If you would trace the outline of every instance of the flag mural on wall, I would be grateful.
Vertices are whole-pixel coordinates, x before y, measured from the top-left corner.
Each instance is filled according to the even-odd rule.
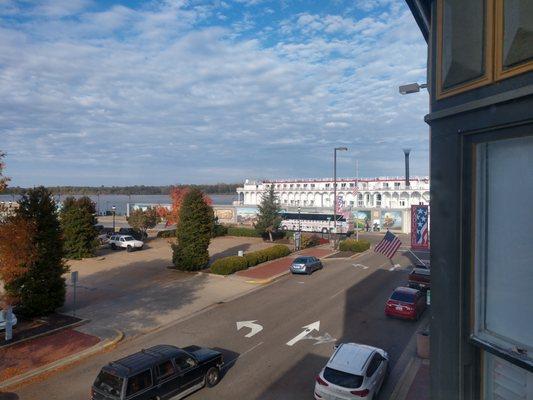
[[[411,208],[411,247],[414,249],[429,249],[429,238],[428,234],[429,224],[428,220],[429,218],[429,211],[427,205],[412,205]]]

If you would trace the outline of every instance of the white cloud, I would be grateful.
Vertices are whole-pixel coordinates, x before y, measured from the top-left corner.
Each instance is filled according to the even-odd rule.
[[[408,80],[425,80],[425,45],[405,7],[399,10],[389,7],[387,16],[373,14],[359,19],[336,15],[296,14],[273,26],[270,45],[244,31],[258,21],[244,12],[241,20],[221,26],[208,20],[227,8],[222,4],[197,8],[171,2],[150,4],[138,9],[118,5],[97,12],[86,3],[78,3],[76,22],[62,17],[74,11],[49,11],[58,18],[0,22],[0,147],[8,152],[8,171],[16,184],[54,183],[63,175],[62,183],[171,183],[177,181],[210,181],[239,180],[246,176],[277,177],[305,175],[322,175],[330,163],[319,156],[341,142],[356,149],[374,174],[389,174],[396,164],[385,167],[380,158],[388,159],[405,144],[421,152],[427,151],[427,128],[420,118],[427,108],[425,94],[400,97],[396,87]],[[419,164],[413,163],[414,172],[427,173],[427,159],[421,158]],[[49,177],[34,174],[35,168],[49,170]],[[294,154],[302,154],[304,158],[293,164]],[[109,168],[116,169],[117,175],[104,175]],[[276,41],[272,40],[280,31],[285,33]],[[76,182],[81,175],[88,182]],[[25,167],[30,159],[33,168]]]

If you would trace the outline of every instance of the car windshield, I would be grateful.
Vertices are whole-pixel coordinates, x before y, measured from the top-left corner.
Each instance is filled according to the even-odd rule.
[[[103,392],[109,395],[116,397],[120,397],[123,384],[123,378],[118,377],[109,373],[105,371],[101,371],[97,377],[94,383],[94,387]]]
[[[408,293],[401,291],[396,291],[392,294],[391,299],[394,300],[402,302],[410,303],[414,302],[414,296],[412,293]]]
[[[306,257],[299,257],[294,260],[295,265],[296,264],[304,264],[310,261],[310,259]]]
[[[345,372],[326,367],[323,374],[325,379],[329,382],[333,384],[347,388],[356,388],[360,387],[363,381],[363,377],[361,376]]]
[[[126,236],[122,239],[124,239],[124,241],[132,241],[135,239],[131,236]]]

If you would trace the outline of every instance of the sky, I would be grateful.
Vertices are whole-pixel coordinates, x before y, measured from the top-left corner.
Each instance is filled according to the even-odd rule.
[[[426,81],[426,44],[403,0],[223,0],[123,1],[67,0],[22,1],[0,0],[0,150],[7,153],[5,174],[12,178],[11,186],[56,185],[113,185],[240,182],[247,178],[258,179],[331,177],[333,173],[333,147],[346,146],[350,150],[338,156],[338,176],[353,177],[357,158],[361,177],[404,175],[402,148],[411,148],[411,175],[428,175],[429,129],[422,119],[428,111],[428,92],[400,96],[398,85]]]

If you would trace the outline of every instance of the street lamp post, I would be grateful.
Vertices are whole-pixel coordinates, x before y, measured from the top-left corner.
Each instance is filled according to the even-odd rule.
[[[301,228],[300,215],[301,209],[299,205],[298,210],[298,231],[301,235]]]
[[[333,206],[334,216],[334,239],[336,242],[337,236],[337,226],[336,228],[337,220],[336,210],[337,208],[337,185],[336,181],[337,173],[336,169],[337,151],[345,151],[349,150],[345,147],[337,147],[335,148],[334,149],[334,202]]]
[[[116,207],[114,204],[112,207],[113,223],[113,232],[115,232],[115,221]]]

